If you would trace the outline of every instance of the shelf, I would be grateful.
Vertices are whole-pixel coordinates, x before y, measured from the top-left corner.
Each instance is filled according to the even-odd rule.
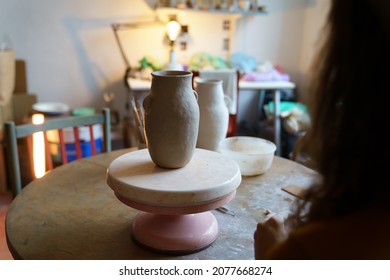
[[[204,13],[205,14],[209,13],[210,14],[218,14],[237,15],[241,15],[245,16],[250,15],[263,15],[267,14],[267,10],[253,10],[245,11],[237,9],[232,11],[228,10],[216,9],[210,9],[206,10],[202,9],[180,8],[166,7],[159,7],[154,9],[156,10],[154,11],[160,11],[166,13],[188,12]]]

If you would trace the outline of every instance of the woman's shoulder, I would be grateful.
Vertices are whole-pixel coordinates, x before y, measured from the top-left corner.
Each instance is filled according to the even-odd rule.
[[[275,248],[270,256],[271,258],[294,259],[296,258],[301,259],[390,259],[390,220],[390,210],[388,206],[375,206],[358,211],[341,217],[319,222],[310,223],[298,228],[291,233],[286,241]]]

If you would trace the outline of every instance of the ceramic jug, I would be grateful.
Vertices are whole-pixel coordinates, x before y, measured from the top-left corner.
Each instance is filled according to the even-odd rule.
[[[149,95],[145,97],[143,104],[145,112],[145,134],[147,146],[150,155],[154,163],[158,166],[166,168],[177,168],[184,167],[191,159],[195,151],[198,134],[199,124],[199,108],[197,102],[197,94],[192,87],[192,73],[185,71],[174,71],[157,71],[152,73],[152,77],[151,90]]]
[[[200,117],[199,132],[197,142],[197,147],[214,151],[218,151],[219,143],[226,137],[228,129],[229,115],[228,109],[227,107],[230,102],[229,97],[225,96],[222,85],[223,80],[199,78],[195,78],[195,85],[198,95],[198,101],[200,113]]]

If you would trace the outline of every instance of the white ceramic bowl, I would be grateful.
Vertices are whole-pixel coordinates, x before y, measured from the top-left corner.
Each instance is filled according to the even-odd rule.
[[[45,102],[41,103],[36,103],[32,105],[32,108],[37,112],[49,115],[60,115],[68,112],[69,110],[69,106],[63,103],[49,102]]]
[[[236,136],[234,137],[229,137],[221,141],[219,148],[220,152],[233,159],[237,162],[240,168],[241,174],[244,176],[250,176],[259,175],[265,173],[271,166],[276,148],[275,144],[267,140],[255,137],[245,136]]]

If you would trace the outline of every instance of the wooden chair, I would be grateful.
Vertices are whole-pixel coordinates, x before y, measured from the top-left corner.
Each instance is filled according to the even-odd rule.
[[[227,137],[237,135],[237,120],[238,106],[239,84],[239,77],[240,79],[239,71],[235,69],[217,69],[215,70],[205,70],[193,71],[193,78],[198,77],[216,79],[221,79],[223,82],[223,86],[225,95],[232,99],[233,103],[228,107],[229,113],[229,121],[228,128]],[[193,83],[194,86],[194,80]]]
[[[81,145],[89,142],[91,153],[93,155],[97,153],[95,141],[90,141],[96,138],[94,134],[94,126],[101,124],[103,128],[103,151],[107,152],[111,151],[110,117],[110,113],[109,109],[104,109],[102,113],[86,116],[82,116],[56,117],[47,119],[43,124],[29,124],[17,125],[12,121],[5,122],[5,141],[7,156],[7,163],[9,171],[9,184],[14,197],[20,193],[22,189],[22,184],[20,163],[20,157],[18,149],[18,139],[27,139],[27,143],[31,143],[33,133],[43,132],[45,145],[46,171],[53,169],[53,162],[49,147],[48,134],[57,131],[58,139],[58,150],[60,154],[61,164],[67,163],[68,157],[64,133],[66,132],[73,131],[74,141],[74,148],[76,152],[76,158],[79,159],[83,157]],[[83,127],[88,128],[89,132],[89,141],[84,141],[80,140],[80,130]],[[28,144],[30,152],[32,145]]]

